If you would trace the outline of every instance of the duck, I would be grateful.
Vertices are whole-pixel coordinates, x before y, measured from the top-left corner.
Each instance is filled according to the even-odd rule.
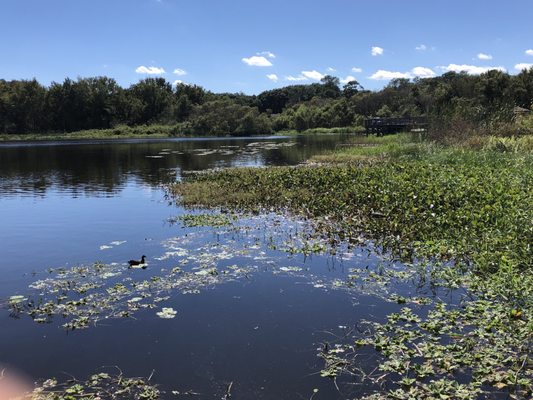
[[[134,266],[144,265],[145,263],[146,256],[144,255],[142,255],[141,260],[133,260],[133,259],[128,261],[129,266],[130,268]]]

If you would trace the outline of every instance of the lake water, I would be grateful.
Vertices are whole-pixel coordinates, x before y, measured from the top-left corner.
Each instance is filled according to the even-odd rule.
[[[106,366],[118,366],[126,376],[150,376],[170,398],[190,397],[170,394],[174,391],[200,393],[192,398],[221,399],[231,381],[233,397],[241,399],[309,399],[316,387],[315,399],[345,398],[363,393],[364,385],[343,385],[339,393],[332,380],[319,376],[324,362],[316,355],[324,343],[341,339],[364,319],[378,320],[401,307],[372,294],[372,290],[337,290],[335,282],[345,279],[351,268],[374,269],[385,263],[369,246],[344,250],[338,256],[287,251],[318,240],[305,235],[311,228],[303,221],[276,215],[249,216],[224,227],[183,227],[179,221],[171,224],[168,220],[189,212],[165,199],[164,185],[177,180],[188,171],[235,166],[295,165],[318,153],[332,149],[348,140],[342,136],[320,136],[216,139],[128,140],[117,142],[76,142],[0,144],[0,305],[0,363],[17,369],[33,380],[74,376],[82,379]],[[12,313],[6,303],[13,294],[37,300],[51,277],[79,286],[94,282],[95,302],[112,304],[88,322],[86,329],[67,330],[61,327],[73,318],[56,315],[36,324],[29,315]],[[106,276],[68,275],[71,268],[99,262],[111,266]],[[147,269],[128,269],[125,262],[145,254],[148,260]],[[157,317],[163,307],[171,307],[177,312],[174,319]],[[108,296],[110,287],[127,286],[129,292]],[[43,299],[57,301],[57,292],[49,289]],[[116,317],[127,309],[128,318]]]

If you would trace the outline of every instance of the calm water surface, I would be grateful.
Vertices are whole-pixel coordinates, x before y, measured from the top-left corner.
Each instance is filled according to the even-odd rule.
[[[380,259],[367,249],[353,249],[343,257],[291,255],[268,247],[271,242],[288,243],[304,230],[302,223],[273,216],[252,218],[242,223],[251,229],[186,228],[168,222],[169,218],[188,212],[169,203],[164,196],[163,185],[177,180],[188,171],[237,166],[294,165],[313,155],[334,148],[347,139],[338,135],[282,138],[203,139],[74,143],[31,143],[0,145],[0,235],[1,257],[0,304],[14,294],[29,295],[33,291],[27,285],[50,276],[46,269],[91,264],[95,262],[124,264],[126,260],[146,255],[150,264],[146,270],[123,270],[120,278],[133,282],[166,273],[186,257],[172,253],[176,243],[191,257],[219,249],[247,249],[248,256],[231,255],[212,261],[218,265],[237,265],[251,268],[251,272],[240,278],[202,288],[196,295],[171,290],[156,309],[139,310],[132,318],[103,320],[84,330],[66,331],[60,326],[65,322],[60,316],[45,324],[36,324],[27,316],[13,317],[6,308],[0,309],[0,363],[16,367],[34,380],[71,375],[81,378],[98,371],[102,366],[119,366],[127,376],[148,376],[164,390],[193,391],[201,394],[198,398],[220,398],[231,381],[234,397],[244,399],[308,399],[316,388],[320,389],[315,399],[344,398],[361,390],[357,385],[339,394],[333,382],[318,375],[323,363],[317,356],[317,349],[325,342],[342,336],[346,326],[353,326],[363,319],[378,319],[400,307],[366,294],[329,289],[329,282],[345,276],[349,268],[376,264]],[[172,307],[178,312],[174,319],[157,318],[160,307]],[[282,269],[295,266],[302,270],[294,274]]]

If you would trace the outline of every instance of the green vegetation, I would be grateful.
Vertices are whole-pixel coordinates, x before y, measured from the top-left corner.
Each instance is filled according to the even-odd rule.
[[[192,254],[186,249],[172,247],[172,251],[166,253],[158,259],[165,259],[178,256],[191,256],[186,259],[182,259],[179,265],[160,275],[147,277],[143,280],[133,281],[127,272],[127,265],[95,263],[91,266],[78,266],[67,269],[62,268],[49,270],[49,277],[35,281],[30,285],[31,295],[12,295],[7,302],[12,316],[28,315],[35,323],[42,324],[50,323],[54,318],[63,318],[66,322],[62,325],[65,330],[76,330],[85,329],[98,324],[101,320],[111,318],[131,318],[140,310],[156,308],[163,302],[169,299],[168,293],[173,290],[188,294],[197,294],[202,289],[243,277],[250,272],[249,268],[233,266],[217,267],[217,260],[228,259],[244,252],[234,251],[230,253],[226,248],[220,253],[215,252],[220,248],[210,250],[216,246],[209,245],[202,249],[202,254]],[[156,314],[163,318],[173,318],[174,314],[171,308],[164,307]],[[186,265],[192,268],[188,271],[183,269]]]
[[[116,127],[127,134],[133,134],[122,126],[141,127],[140,135],[158,134],[162,132],[166,135],[235,135],[266,134],[283,131],[311,132],[339,128],[351,131],[353,127],[361,128],[365,117],[378,117],[426,116],[430,119],[433,133],[436,137],[453,133],[470,135],[490,132],[505,135],[532,132],[533,122],[515,121],[514,108],[518,106],[529,109],[533,101],[533,68],[514,75],[495,70],[477,76],[451,72],[438,77],[419,80],[395,79],[380,91],[367,91],[356,81],[349,82],[341,88],[339,78],[325,76],[320,82],[307,85],[293,85],[252,95],[224,93],[216,94],[195,85],[180,84],[173,86],[162,78],[147,78],[127,88],[120,87],[115,80],[105,77],[70,79],[45,87],[35,80],[0,80],[0,134],[13,135],[43,134],[112,129]],[[97,132],[86,132],[80,135],[89,137],[98,136]],[[165,126],[151,129],[153,124]]]
[[[276,134],[281,135],[286,135],[307,134],[340,134],[344,133],[348,134],[357,133],[361,134],[365,132],[364,128],[361,126],[348,126],[346,127],[322,128],[313,128],[302,131],[292,130],[284,130],[276,132]]]
[[[60,140],[95,139],[115,139],[138,138],[161,138],[177,136],[175,127],[167,125],[153,124],[155,125],[144,125],[134,126],[120,125],[110,129],[92,129],[72,132],[62,133],[30,134],[6,134],[0,135],[0,141],[15,141]]]
[[[231,225],[233,218],[224,214],[210,214],[204,213],[202,214],[185,214],[171,220],[173,223],[178,221],[182,222],[183,227],[202,227],[206,226],[217,227],[227,226]]]
[[[260,169],[231,169],[199,176],[195,180],[174,186],[186,205],[229,206],[256,210],[262,207],[287,207],[316,218],[327,217],[341,224],[341,232],[349,237],[364,233],[400,255],[415,253],[419,255],[441,254],[457,260],[470,261],[480,269],[494,271],[504,262],[520,269],[531,268],[532,250],[529,245],[532,233],[530,224],[532,209],[533,157],[528,153],[502,153],[494,151],[474,151],[445,148],[425,143],[401,143],[402,137],[397,142],[385,137],[384,144],[376,147],[359,147],[339,152],[362,162],[357,166],[287,167]],[[386,157],[381,153],[393,149]],[[480,248],[479,242],[487,244]]]
[[[345,240],[358,242],[361,236],[373,240],[394,258],[406,261],[417,260],[427,266],[419,279],[431,281],[431,285],[463,289],[467,295],[456,303],[430,302],[396,296],[390,297],[403,306],[400,312],[389,315],[387,322],[371,321],[367,333],[356,335],[351,343],[339,343],[334,351],[325,350],[320,355],[327,361],[322,375],[335,378],[345,373],[356,374],[376,384],[375,390],[367,399],[402,399],[485,398],[483,393],[500,393],[511,398],[530,398],[533,388],[533,247],[533,157],[531,136],[515,138],[473,137],[445,146],[434,141],[414,140],[407,134],[382,138],[357,139],[351,147],[341,149],[329,155],[316,157],[310,165],[261,169],[232,169],[199,175],[173,186],[172,191],[185,205],[219,207],[259,212],[264,209],[287,209],[316,221],[316,229],[333,245]],[[380,364],[377,370],[365,371],[357,356],[361,346],[370,347],[379,355]],[[383,380],[388,382],[384,389],[380,384]]]
[[[150,378],[130,378],[124,377],[121,372],[119,375],[113,375],[103,372],[91,376],[85,381],[79,381],[72,379],[64,383],[60,383],[55,379],[48,379],[36,387],[33,392],[23,398],[33,400],[72,400],[76,399],[97,400],[111,399],[118,400],[157,400],[161,398],[162,392],[154,385],[150,384]]]

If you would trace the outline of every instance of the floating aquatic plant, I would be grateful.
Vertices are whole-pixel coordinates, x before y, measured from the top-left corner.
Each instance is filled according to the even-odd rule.
[[[162,398],[163,393],[159,390],[157,386],[150,383],[150,378],[130,378],[123,376],[121,372],[117,375],[101,372],[91,376],[85,381],[80,381],[73,378],[61,383],[55,379],[49,379],[41,383],[30,393],[24,397],[24,399],[35,400],[73,400],[77,399],[92,400],[158,400]]]
[[[177,313],[173,308],[169,308],[163,307],[161,311],[156,313],[160,318],[167,319],[171,319],[175,317]]]
[[[204,213],[200,214],[185,214],[171,219],[170,222],[174,223],[178,221],[181,221],[183,227],[203,227],[207,226],[216,228],[224,226],[230,226],[235,217],[230,216],[223,214]]]

